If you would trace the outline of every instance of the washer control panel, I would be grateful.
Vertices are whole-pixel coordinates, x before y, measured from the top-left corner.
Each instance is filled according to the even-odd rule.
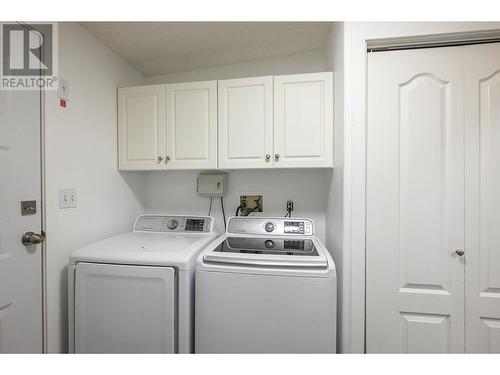
[[[275,226],[273,222],[270,221],[266,223],[264,227],[266,231],[267,232],[272,232],[275,228]]]
[[[284,233],[303,234],[305,234],[305,222],[303,221],[285,221],[284,224]]]
[[[296,218],[268,218],[246,217],[231,217],[228,222],[227,233],[240,234],[271,235],[278,235],[282,236],[295,235],[314,235],[314,225],[312,219]]]
[[[184,232],[205,233],[213,231],[213,218],[206,216],[178,216],[156,215],[146,215],[138,216],[134,226],[134,231],[149,232]]]

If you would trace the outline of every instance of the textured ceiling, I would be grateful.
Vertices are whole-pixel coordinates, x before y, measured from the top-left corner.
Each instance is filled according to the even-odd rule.
[[[82,22],[82,26],[146,76],[150,76],[230,64],[301,53],[325,48],[327,37],[331,23],[325,22]]]

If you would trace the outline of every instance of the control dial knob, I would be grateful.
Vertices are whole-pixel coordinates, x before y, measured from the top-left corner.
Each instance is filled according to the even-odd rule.
[[[265,247],[269,249],[275,248],[274,247],[274,242],[271,240],[266,240],[265,243]]]
[[[268,222],[265,224],[265,228],[266,232],[272,232],[275,228],[274,224],[272,222]]]
[[[168,229],[174,230],[173,229],[177,228],[178,224],[178,221],[174,219],[172,219],[168,221],[167,225]]]

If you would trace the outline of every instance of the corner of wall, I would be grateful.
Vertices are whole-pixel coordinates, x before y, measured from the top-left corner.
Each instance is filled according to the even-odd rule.
[[[45,195],[47,231],[46,263],[47,291],[47,351],[55,353],[67,351],[67,267],[71,251],[82,245],[130,228],[136,215],[145,209],[146,182],[139,173],[119,173],[117,169],[117,140],[116,133],[117,99],[116,90],[118,86],[144,84],[144,77],[77,23],[59,23],[59,76],[69,81],[70,93],[67,108],[60,107],[56,91],[45,92],[45,161],[46,191]],[[58,189],[69,187],[77,189],[79,207],[65,210],[58,209]]]
[[[340,22],[334,22],[330,30],[325,53],[328,66],[334,73],[334,167],[331,177],[326,213],[326,246],[330,251],[336,264],[338,284],[337,347],[339,352],[346,352],[346,347],[345,335],[347,331],[346,318],[343,313],[346,295],[343,279],[344,274],[343,233],[343,201],[344,197],[343,174],[344,128],[344,24]]]

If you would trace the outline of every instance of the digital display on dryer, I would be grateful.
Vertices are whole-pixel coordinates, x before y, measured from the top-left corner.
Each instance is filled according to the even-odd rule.
[[[185,231],[198,231],[202,232],[204,228],[205,219],[188,219],[186,220]]]

